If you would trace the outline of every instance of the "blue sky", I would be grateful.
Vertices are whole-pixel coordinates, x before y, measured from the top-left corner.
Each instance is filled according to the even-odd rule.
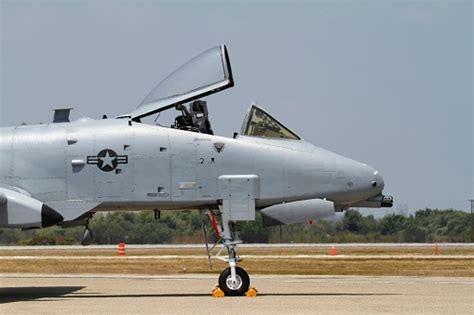
[[[112,116],[130,112],[159,81],[181,64],[207,48],[223,43],[228,45],[236,83],[234,88],[208,98],[214,132],[229,136],[239,129],[250,101],[255,101],[307,140],[319,146],[374,166],[383,174],[386,184],[385,192],[395,196],[395,209],[444,208],[470,209],[467,199],[474,197],[472,185],[473,170],[472,19],[473,10],[471,1],[390,1],[232,2],[203,1],[193,2],[125,1],[1,1],[0,126],[51,121],[53,108],[74,106],[73,118],[84,116],[99,118],[105,113]]]

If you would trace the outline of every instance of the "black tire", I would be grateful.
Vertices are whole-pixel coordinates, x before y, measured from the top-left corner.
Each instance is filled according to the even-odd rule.
[[[220,289],[224,292],[226,296],[242,296],[247,292],[250,285],[250,280],[247,272],[243,269],[239,267],[235,267],[236,269],[236,275],[238,279],[240,279],[239,285],[236,287],[232,287],[227,283],[227,279],[231,277],[231,273],[230,266],[223,271],[219,277],[219,285]]]

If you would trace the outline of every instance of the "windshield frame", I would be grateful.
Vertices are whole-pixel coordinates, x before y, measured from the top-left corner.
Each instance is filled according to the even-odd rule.
[[[244,136],[251,137],[261,138],[266,139],[271,139],[281,141],[281,140],[294,141],[299,141],[303,139],[284,124],[280,121],[274,117],[261,107],[255,103],[252,103],[249,107],[247,111],[246,115],[242,124],[240,134]],[[259,110],[269,118],[281,126],[284,130],[290,134],[294,138],[286,138],[257,135],[248,134],[249,125],[249,121],[252,115],[253,109]]]

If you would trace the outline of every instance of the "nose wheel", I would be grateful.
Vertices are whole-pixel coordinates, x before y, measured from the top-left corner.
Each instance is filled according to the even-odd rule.
[[[250,281],[248,273],[243,269],[236,266],[235,269],[235,277],[232,277],[231,267],[226,268],[219,276],[219,288],[224,292],[226,296],[241,296],[245,294],[248,290],[250,285]]]

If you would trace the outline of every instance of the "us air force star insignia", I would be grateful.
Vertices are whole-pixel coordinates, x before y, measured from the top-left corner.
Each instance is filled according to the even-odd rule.
[[[96,165],[101,170],[105,172],[109,172],[115,170],[119,164],[128,164],[128,155],[119,155],[114,151],[110,149],[105,149],[100,151],[97,156],[87,156],[87,164]]]
[[[225,146],[225,143],[217,142],[219,143],[214,143],[214,147],[217,152],[220,153],[222,152]]]

